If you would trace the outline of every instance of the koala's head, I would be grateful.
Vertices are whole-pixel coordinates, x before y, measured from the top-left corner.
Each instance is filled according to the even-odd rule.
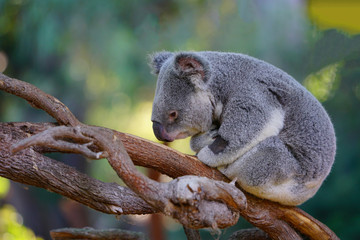
[[[210,81],[211,73],[208,61],[194,53],[178,53],[160,52],[151,56],[151,63],[154,73],[158,75],[158,79],[153,106],[152,115],[153,127],[154,133],[159,140],[166,141],[170,141],[195,135],[200,132],[204,132],[210,129],[212,123],[213,107],[212,101],[213,98],[208,88],[208,82]]]

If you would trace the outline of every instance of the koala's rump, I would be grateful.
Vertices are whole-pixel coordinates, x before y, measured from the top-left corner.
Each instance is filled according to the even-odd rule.
[[[291,104],[291,108],[288,107],[286,111],[283,130],[280,132],[279,136],[293,156],[298,160],[301,167],[302,173],[305,177],[304,179],[311,180],[324,177],[328,174],[334,161],[336,148],[334,129],[329,117],[325,110],[317,100],[309,93],[305,93],[308,97],[300,99],[295,99],[288,104]]]

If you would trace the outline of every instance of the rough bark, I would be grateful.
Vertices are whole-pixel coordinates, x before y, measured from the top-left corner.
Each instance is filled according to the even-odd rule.
[[[60,240],[79,239],[98,240],[96,239],[119,240],[145,240],[147,239],[144,234],[136,232],[129,231],[117,229],[98,230],[91,228],[85,228],[80,229],[74,228],[66,228],[54,230],[50,232],[51,236],[53,240]]]
[[[235,224],[239,218],[238,209],[246,208],[246,199],[242,192],[232,184],[228,184],[222,181],[212,180],[204,177],[190,176],[179,177],[168,183],[160,183],[152,180],[139,172],[135,167],[124,147],[120,139],[114,131],[104,128],[80,124],[74,127],[60,126],[48,129],[40,133],[25,139],[14,145],[10,150],[13,152],[17,152],[32,146],[42,146],[54,148],[60,152],[67,152],[80,153],[87,157],[97,159],[103,156],[107,157],[109,163],[118,175],[131,189],[152,206],[167,215],[171,216],[176,219],[185,226],[191,228],[202,228],[206,227],[219,228],[224,228]],[[97,152],[90,149],[93,145],[98,147],[101,151]]]
[[[0,176],[25,184],[43,188],[70,198],[99,211],[110,214],[143,214],[156,212],[152,207],[151,207],[135,193],[126,187],[120,186],[114,183],[105,183],[90,177],[82,173],[67,165],[40,154],[45,152],[54,151],[51,149],[34,149],[30,148],[13,155],[8,150],[16,143],[20,140],[57,125],[48,123],[43,124],[21,123],[0,123]]]
[[[246,205],[240,191],[232,189],[231,184],[226,185],[219,182],[201,178],[177,177],[185,175],[203,176],[220,181],[228,181],[221,173],[204,165],[192,156],[185,155],[161,145],[129,135],[102,128],[88,126],[80,123],[60,101],[40,91],[33,86],[0,74],[0,89],[19,96],[30,102],[36,107],[43,109],[57,120],[59,124],[70,126],[62,128],[49,124],[18,123],[14,124],[0,124],[0,129],[8,129],[0,131],[0,154],[1,166],[0,175],[20,182],[45,188],[73,199],[104,212],[118,214],[145,210],[141,213],[161,211],[176,218],[186,226],[195,227],[202,227],[206,225],[214,227],[221,227],[226,220],[219,214],[212,216],[212,222],[204,223],[210,219],[200,219],[204,216],[192,212],[205,210],[208,215],[213,214],[212,209],[223,209],[231,221],[223,225],[235,221],[237,212],[255,226],[263,230],[271,239],[301,239],[298,232],[312,239],[338,239],[336,235],[327,227],[303,211],[295,207],[289,207],[257,198],[245,192]],[[77,152],[92,158],[107,157],[114,169],[133,191],[109,184],[102,183],[77,172],[69,167],[55,164],[53,160],[44,157],[39,153],[55,150],[66,152]],[[150,181],[133,169],[132,161],[138,165],[150,167],[177,179],[168,185]],[[14,150],[20,150],[29,146],[36,145],[40,146],[24,150],[15,155],[10,155],[8,149],[14,142],[37,133],[41,134],[21,142]],[[122,189],[122,193],[106,195],[107,190],[113,188]],[[69,182],[50,181],[53,175],[58,175],[60,179],[69,178]],[[136,207],[124,205],[125,199],[131,199],[130,203],[136,203]],[[43,140],[46,135],[54,140],[52,145]],[[87,200],[79,198],[84,192],[90,196]],[[67,187],[73,188],[72,193],[67,193]],[[170,194],[171,190],[185,195]],[[68,171],[72,172],[76,177],[66,175]],[[183,198],[186,194],[191,194],[191,198]],[[103,200],[100,196],[106,196],[108,202]],[[48,129],[46,134],[41,135],[44,129]],[[209,191],[216,186],[217,191]],[[116,201],[108,200],[116,196]],[[126,176],[129,171],[131,176]],[[92,184],[89,188],[88,181]],[[151,197],[145,196],[150,193]],[[197,199],[201,200],[199,205]]]

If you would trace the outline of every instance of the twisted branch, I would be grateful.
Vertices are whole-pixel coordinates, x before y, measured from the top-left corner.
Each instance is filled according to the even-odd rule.
[[[61,125],[77,126],[81,128],[80,132],[83,136],[74,137],[68,130],[65,135],[70,134],[83,148],[77,148],[81,153],[90,157],[97,157],[108,154],[110,163],[116,171],[121,170],[123,163],[133,160],[135,164],[153,168],[172,177],[178,177],[184,175],[197,175],[223,181],[228,181],[223,175],[216,170],[209,168],[200,162],[196,158],[179,153],[162,145],[157,144],[129,135],[102,128],[103,134],[93,129],[88,133],[89,127],[80,123],[67,108],[56,99],[44,93],[30,85],[14,79],[9,78],[0,74],[0,89],[24,98],[35,106],[44,110],[56,119]],[[225,191],[221,201],[225,203],[231,215],[236,214],[235,207],[240,215],[256,226],[263,230],[273,239],[301,239],[300,235],[293,229],[295,229],[300,233],[307,236],[311,239],[338,239],[336,235],[327,227],[303,211],[295,207],[289,207],[257,198],[245,192],[248,207],[244,208],[244,202],[237,199],[243,195],[231,188]],[[171,200],[172,204],[180,206],[188,201],[182,202],[181,198],[172,198],[165,195],[155,199],[148,199],[134,186],[133,179],[127,179],[126,183],[138,194],[146,200],[141,202],[141,198],[135,197],[131,199],[145,208],[144,213],[162,210],[155,206],[167,206],[167,200]],[[11,133],[0,134],[0,143],[6,142],[7,136],[22,135],[32,135],[52,126],[48,124],[27,124],[28,130],[20,129],[23,123],[13,124],[10,128]],[[37,158],[42,159],[46,158],[37,152],[51,151],[56,146],[49,144],[52,146],[42,146],[35,148],[36,152],[30,149],[24,150],[20,154],[12,156],[20,160],[31,161],[28,156],[32,159]],[[7,174],[7,170],[15,166],[7,158],[2,156],[7,149],[1,148],[0,155],[0,160],[4,162],[0,168],[0,175],[21,182],[15,175]],[[181,220],[182,217],[189,217],[189,214],[184,214],[183,209],[172,207],[171,214],[174,218],[178,214],[182,215],[179,220],[184,222],[193,228],[191,221],[195,219]],[[60,184],[53,186],[50,182],[51,190],[79,201],[76,197],[64,193],[64,186]],[[105,190],[96,186],[88,191],[88,195],[95,195]],[[218,197],[212,192],[205,196],[205,205]],[[65,137],[61,137],[63,150],[73,152],[74,148],[64,146]],[[109,145],[114,138],[118,139],[110,149],[103,145],[106,141]],[[159,185],[162,191],[167,192],[160,183],[150,183],[156,190]],[[38,179],[34,179],[26,184],[39,186]],[[77,187],[77,179],[71,179],[69,185]],[[148,183],[147,179],[144,180],[142,175],[134,178],[141,179],[140,183]],[[196,188],[191,188],[190,192],[197,197]],[[125,149],[116,150],[111,148],[123,145]],[[48,180],[49,176],[41,176],[42,181]],[[92,208],[97,204],[84,203]],[[121,209],[125,214],[127,209],[122,205]],[[185,186],[191,185],[193,179],[185,184]],[[46,171],[55,171],[50,166]],[[18,93],[20,88],[26,93]],[[125,198],[120,198],[120,206]],[[26,168],[22,174],[27,176]],[[7,124],[0,124],[1,129]],[[123,178],[123,173],[117,172]],[[43,185],[39,187],[50,188]],[[91,143],[90,138],[96,143]],[[25,137],[20,136],[18,140]],[[32,146],[39,138],[31,144]],[[46,100],[46,105],[42,102]],[[186,206],[191,206],[194,202]],[[35,99],[44,99],[39,101]],[[180,179],[175,181],[184,181]],[[98,201],[92,199],[89,201]],[[56,166],[61,168],[64,166]]]

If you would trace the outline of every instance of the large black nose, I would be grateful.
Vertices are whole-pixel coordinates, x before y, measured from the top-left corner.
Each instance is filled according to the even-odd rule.
[[[158,140],[163,141],[170,142],[174,140],[170,138],[170,137],[161,123],[154,121],[153,122],[153,131],[155,135]]]

